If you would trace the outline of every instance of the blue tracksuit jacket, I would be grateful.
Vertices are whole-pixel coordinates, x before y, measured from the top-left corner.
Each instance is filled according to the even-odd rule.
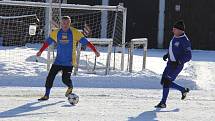
[[[163,77],[169,80],[174,81],[175,79],[181,71],[183,69],[184,63],[189,62],[192,56],[191,51],[191,44],[188,38],[185,34],[180,35],[182,36],[176,37],[174,36],[171,41],[169,47],[168,53],[169,53],[167,65],[163,73]],[[176,61],[180,64],[175,68],[173,68],[171,64],[171,61]]]

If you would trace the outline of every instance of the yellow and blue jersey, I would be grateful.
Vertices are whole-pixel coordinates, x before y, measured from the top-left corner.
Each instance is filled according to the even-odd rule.
[[[83,35],[83,34],[76,29],[72,27],[65,32],[61,29],[56,29],[51,32],[50,35],[46,40],[46,41],[49,45],[53,43],[53,42],[57,43],[57,53],[56,58],[54,62],[55,65],[70,66],[76,66],[76,44],[79,42],[85,45],[89,42]]]

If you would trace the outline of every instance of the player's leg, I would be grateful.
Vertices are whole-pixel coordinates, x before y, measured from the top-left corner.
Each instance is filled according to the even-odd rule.
[[[55,77],[57,74],[61,69],[61,67],[57,65],[55,65],[53,64],[46,79],[46,83],[45,84],[46,90],[44,96],[37,100],[43,101],[41,100],[48,100],[49,98],[51,88],[52,88]]]
[[[170,87],[180,91],[183,92],[185,91],[185,88],[173,82],[172,82],[170,86]]]
[[[167,79],[164,80],[163,88],[163,92],[161,102],[165,104],[166,104],[166,102],[169,92],[170,85],[171,81]]]
[[[162,98],[159,104],[154,107],[158,108],[166,108],[166,102],[168,97],[170,84],[172,82],[170,80],[163,78],[162,79],[162,83],[163,81],[162,86],[163,84],[163,89]]]
[[[171,70],[171,65],[167,63],[167,66],[166,66],[162,75],[161,82],[161,84],[163,87],[162,99],[161,99],[160,103],[159,103],[154,107],[159,108],[166,108],[166,103],[169,92],[169,88],[170,88],[171,81],[168,77],[170,76],[167,76],[171,73],[172,69]]]
[[[186,98],[186,96],[189,91],[189,89],[181,86],[177,84],[174,82],[173,82],[182,70],[183,69],[183,65],[179,65],[178,67],[177,65],[177,68],[173,70],[171,74],[170,75],[173,81],[172,82],[170,85],[170,88],[173,88],[180,91],[182,95],[181,100],[182,98],[182,100]]]
[[[187,92],[188,94],[190,90],[188,89],[190,88],[185,88],[173,82],[172,82],[170,86],[170,87],[180,91],[182,95],[181,100],[184,100],[186,98]]]
[[[73,84],[71,78],[70,78],[72,73],[73,67],[71,66],[67,66],[63,67],[62,71],[63,69],[62,80],[65,85],[67,85],[68,88],[65,94],[66,97],[68,97],[68,95],[72,93],[73,88]]]

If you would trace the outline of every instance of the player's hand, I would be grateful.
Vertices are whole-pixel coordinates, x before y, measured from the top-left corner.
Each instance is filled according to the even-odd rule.
[[[164,61],[167,61],[168,55],[168,53],[164,55],[163,58]]]
[[[37,55],[38,57],[41,56],[42,52],[41,53],[40,51],[36,53],[36,57]]]
[[[100,55],[100,54],[97,50],[95,53],[96,57],[99,57]]]

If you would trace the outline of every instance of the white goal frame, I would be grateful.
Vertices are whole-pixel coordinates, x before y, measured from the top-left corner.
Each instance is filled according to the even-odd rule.
[[[46,11],[46,17],[44,18],[45,20],[47,30],[45,32],[47,37],[51,30],[52,16],[52,8],[73,9],[82,10],[80,9],[89,10],[96,10],[107,11],[111,11],[122,12],[122,29],[121,33],[122,35],[120,39],[121,41],[121,58],[120,67],[122,72],[124,69],[124,60],[125,48],[125,44],[123,44],[127,42],[125,42],[126,30],[126,24],[127,8],[124,7],[120,5],[116,6],[98,5],[93,6],[89,5],[78,5],[76,4],[54,3],[50,0],[46,3],[42,2],[38,2],[20,1],[15,1],[9,0],[7,1],[0,1],[0,5],[6,5],[21,6],[36,7],[40,7],[47,8]],[[53,52],[51,48],[48,49],[47,58],[47,70],[49,70],[53,60],[51,57],[51,52]],[[107,67],[106,72],[107,75],[109,70],[109,69]],[[102,37],[101,39],[103,39]],[[109,43],[108,41],[107,43]],[[109,61],[108,63],[110,63]],[[113,45],[113,42],[112,43]]]
[[[92,43],[98,45],[108,45],[107,55],[106,59],[107,57],[106,62],[106,66],[104,67],[105,71],[105,75],[108,75],[110,70],[110,64],[111,56],[113,41],[113,39],[106,39],[90,38],[86,38]],[[81,44],[79,43],[77,50],[77,67],[75,67],[74,71],[74,75],[77,75],[78,70],[79,66],[81,51]]]
[[[147,50],[148,40],[147,38],[135,38],[137,39],[132,39],[130,43],[130,48],[131,46],[130,51],[130,52],[128,56],[129,59],[128,60],[129,68],[128,69],[130,73],[132,73],[133,61],[133,54],[134,46],[137,45],[143,45],[143,58],[142,67],[142,71],[145,69],[146,63]]]

